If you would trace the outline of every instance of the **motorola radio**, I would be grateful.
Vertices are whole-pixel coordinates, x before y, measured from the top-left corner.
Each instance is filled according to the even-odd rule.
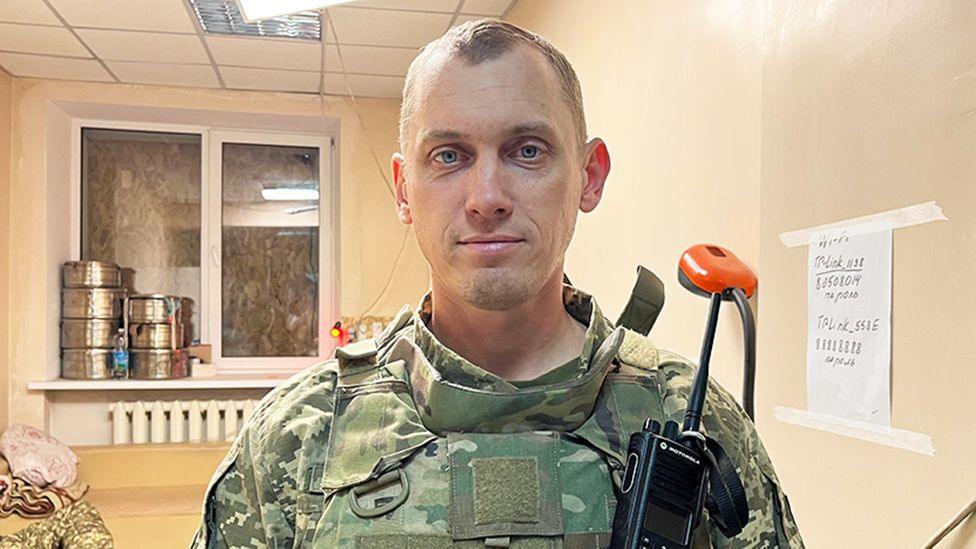
[[[682,285],[696,293],[709,296],[711,304],[698,368],[690,393],[683,426],[668,420],[663,426],[651,417],[646,420],[642,430],[630,436],[626,464],[614,519],[610,549],[675,549],[690,548],[704,508],[708,508],[711,519],[726,537],[735,537],[748,523],[748,504],[744,489],[733,464],[717,442],[701,433],[700,429],[708,382],[709,362],[722,300],[735,300],[742,315],[746,337],[746,384],[751,418],[750,364],[754,364],[754,321],[746,299],[754,293],[757,283],[755,275],[729,250],[715,245],[698,245],[686,250],[679,263],[678,276]]]

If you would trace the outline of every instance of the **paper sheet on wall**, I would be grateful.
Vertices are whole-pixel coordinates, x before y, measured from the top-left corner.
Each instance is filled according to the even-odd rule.
[[[890,427],[891,273],[892,230],[852,235],[849,230],[839,229],[821,234],[809,244],[808,287],[808,322],[807,373],[808,407],[810,411]]]

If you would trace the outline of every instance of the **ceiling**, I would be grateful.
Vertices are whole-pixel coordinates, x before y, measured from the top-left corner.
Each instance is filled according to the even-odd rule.
[[[504,17],[518,0],[360,0],[327,10],[328,21],[323,20],[324,42],[275,38],[237,37],[203,33],[188,0],[0,0],[0,68],[15,77],[19,77],[245,90],[261,90],[348,95],[347,83],[356,96],[399,98],[407,68],[421,46],[442,34],[452,26],[485,16]]]

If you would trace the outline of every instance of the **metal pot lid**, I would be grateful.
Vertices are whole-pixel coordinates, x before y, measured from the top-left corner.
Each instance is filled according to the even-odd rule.
[[[113,263],[94,260],[79,260],[77,261],[70,261],[64,262],[63,266],[77,267],[92,266],[116,269],[120,268],[117,264]]]

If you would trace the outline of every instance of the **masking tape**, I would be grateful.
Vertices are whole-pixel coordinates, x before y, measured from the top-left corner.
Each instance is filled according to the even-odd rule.
[[[800,246],[816,241],[821,234],[842,229],[850,236],[909,226],[934,221],[947,220],[940,207],[933,201],[894,210],[883,212],[819,226],[780,233],[779,237],[785,246],[790,247]]]
[[[774,406],[773,414],[776,419],[783,422],[828,432],[873,443],[889,446],[934,457],[935,451],[932,441],[931,436],[921,433],[837,417],[819,413],[780,406]]]

